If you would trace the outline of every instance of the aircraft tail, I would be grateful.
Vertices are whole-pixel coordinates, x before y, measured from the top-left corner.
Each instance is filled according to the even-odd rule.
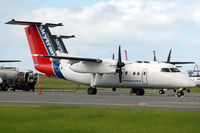
[[[43,24],[40,22],[33,22],[19,21],[15,21],[14,19],[10,21],[5,24],[23,25],[27,25],[29,26],[25,28],[26,34],[31,52],[35,68],[39,71],[44,73],[48,76],[53,75],[53,76],[57,76],[61,78],[64,78],[59,68],[60,62],[58,61],[51,61],[51,59],[49,58],[44,58],[36,55],[48,55],[55,56],[57,55],[56,52],[58,49],[58,48],[55,41],[54,40],[53,36],[52,36],[48,27],[51,27],[62,26],[62,23],[56,24],[49,23]]]

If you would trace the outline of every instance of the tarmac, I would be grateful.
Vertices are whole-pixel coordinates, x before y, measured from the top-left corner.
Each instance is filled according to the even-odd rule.
[[[13,91],[4,92],[0,91],[0,105],[7,106],[12,106],[10,105],[19,106],[44,106],[42,105],[49,106],[73,106],[90,107],[113,108],[139,109],[152,110],[168,110],[173,111],[200,112],[200,93],[187,93],[182,97],[177,97],[175,93],[166,91],[165,95],[158,94],[158,90],[149,90],[145,91],[145,96],[138,96],[129,94],[129,89],[121,89],[114,92],[110,89],[106,89],[104,90],[98,90],[98,93],[95,95],[88,95],[86,90],[76,90],[66,91],[58,90],[44,91],[40,94],[36,91],[37,92],[17,91],[13,92]]]

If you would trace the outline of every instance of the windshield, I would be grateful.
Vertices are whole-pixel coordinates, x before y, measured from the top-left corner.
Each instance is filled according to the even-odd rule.
[[[171,72],[169,68],[161,68],[161,72]]]
[[[181,71],[177,68],[161,68],[161,72],[179,72]]]
[[[179,72],[181,71],[177,68],[171,68],[169,69],[173,72]]]

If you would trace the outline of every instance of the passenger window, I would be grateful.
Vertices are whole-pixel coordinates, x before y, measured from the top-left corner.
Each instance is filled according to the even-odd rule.
[[[126,75],[129,73],[126,71],[125,74]]]
[[[163,68],[162,67],[161,72],[171,72],[169,68]]]
[[[134,75],[137,73],[133,72],[133,76]]]
[[[137,75],[140,75],[140,72],[137,72]]]

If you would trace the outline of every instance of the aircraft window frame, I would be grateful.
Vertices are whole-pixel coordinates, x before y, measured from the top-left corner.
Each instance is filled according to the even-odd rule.
[[[177,68],[170,68],[170,71],[173,72],[182,72]]]
[[[161,72],[171,72],[170,68],[161,68]]]

